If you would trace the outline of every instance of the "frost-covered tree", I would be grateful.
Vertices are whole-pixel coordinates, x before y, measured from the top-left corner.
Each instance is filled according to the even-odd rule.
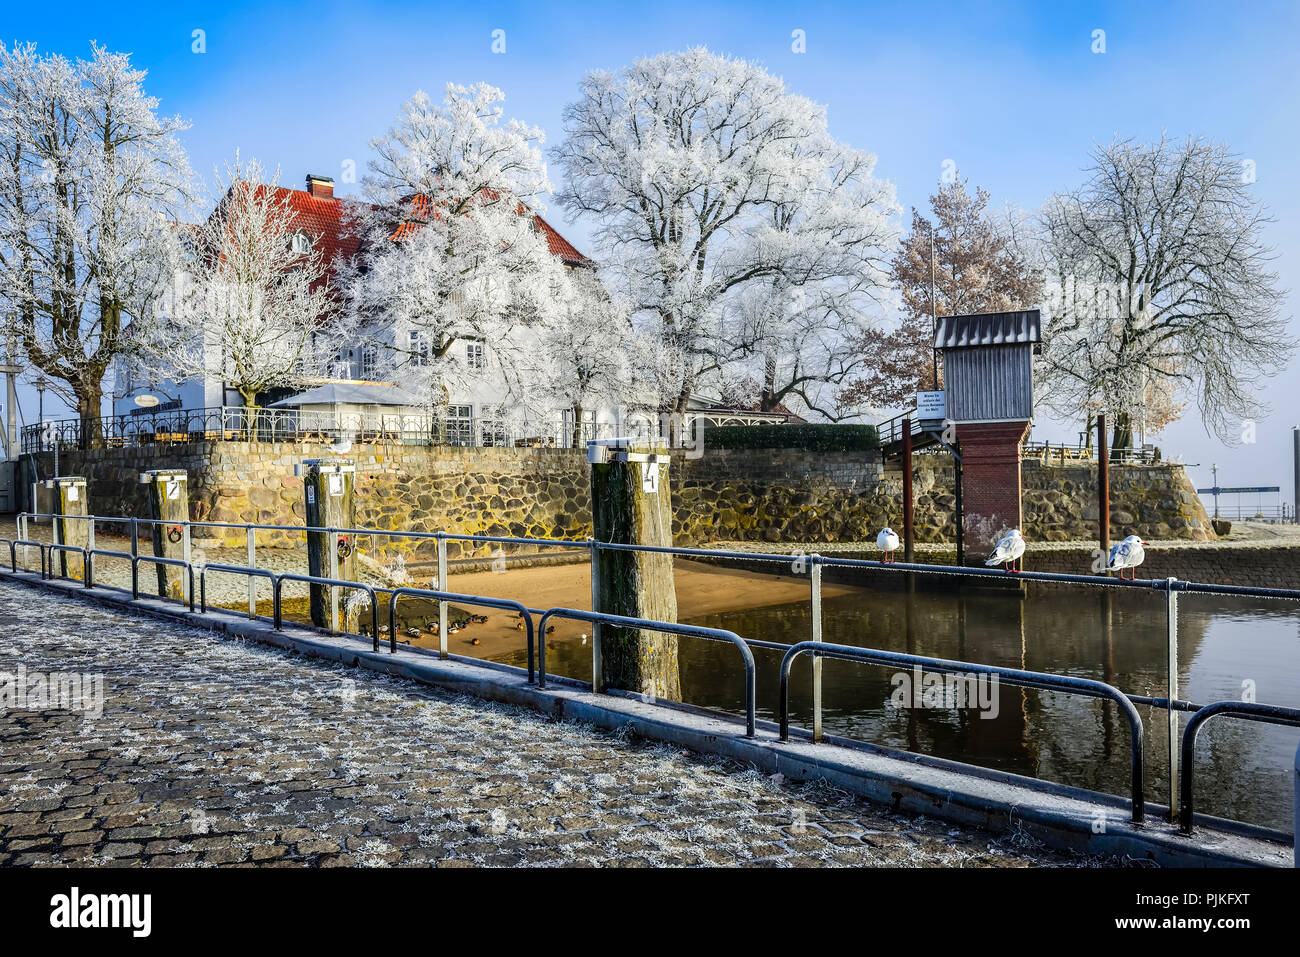
[[[767,279],[744,283],[730,300],[724,313],[735,319],[726,323],[726,336],[757,388],[736,400],[770,412],[788,403],[831,419],[844,413],[834,396],[834,388],[845,382],[865,360],[856,343],[874,328],[882,307],[894,298],[888,287],[888,258],[898,235],[892,216],[897,211],[892,187],[873,178],[874,157],[839,145],[824,137],[793,146],[791,161],[815,168],[818,179],[800,181],[797,187],[773,199],[763,223],[750,230],[738,257],[780,264],[776,273]]]
[[[752,379],[761,386],[755,399],[768,407],[797,392],[806,378],[837,374],[837,364],[817,355],[848,326],[861,321],[862,300],[883,285],[882,248],[892,242],[893,188],[872,178],[873,157],[844,148],[828,136],[825,109],[786,90],[782,81],[755,65],[699,49],[638,60],[619,75],[594,71],[582,81],[580,98],[565,110],[566,139],[554,154],[567,175],[561,199],[568,210],[596,220],[595,238],[607,281],[632,304],[639,328],[676,353],[662,365],[666,409],[681,414],[700,386],[723,379],[728,366],[740,361],[758,365]],[[791,289],[802,289],[804,306],[795,307]],[[804,345],[810,345],[816,358],[804,362]],[[808,336],[809,323],[827,336]]]
[[[441,104],[420,91],[405,104],[389,132],[371,143],[375,153],[362,187],[371,205],[360,219],[364,261],[351,275],[348,290],[353,311],[367,324],[374,347],[386,350],[408,389],[425,394],[436,404],[471,373],[452,347],[466,341],[482,343],[491,355],[493,370],[514,393],[522,388],[520,369],[531,344],[527,330],[564,317],[567,278],[534,217],[550,188],[540,150],[541,130],[503,117],[503,92],[485,84],[466,87],[449,84]]]
[[[171,223],[185,212],[190,198],[191,173],[177,134],[187,127],[179,118],[158,116],[158,101],[143,91],[144,72],[132,68],[128,57],[92,44],[91,59],[72,62],[58,55],[41,56],[31,44],[0,48],[0,302],[13,319],[17,337],[30,363],[51,379],[54,390],[79,411],[83,446],[97,440],[105,374],[116,358],[129,353],[148,336],[124,337],[128,323],[143,331],[171,280],[176,264],[177,243]]]
[[[1253,197],[1241,161],[1224,146],[1194,137],[1177,144],[1163,138],[1149,145],[1121,139],[1095,149],[1087,181],[1079,189],[1051,198],[1044,208],[1046,274],[1044,347],[1039,369],[1042,400],[1058,415],[1077,415],[1093,403],[1104,403],[1115,419],[1114,447],[1131,445],[1134,423],[1148,409],[1158,416],[1177,410],[1180,394],[1193,399],[1208,429],[1230,442],[1239,434],[1241,419],[1261,413],[1255,396],[1260,379],[1281,370],[1294,349],[1281,308],[1284,296],[1261,232],[1269,219]]]
[[[626,306],[610,298],[592,272],[585,270],[571,277],[570,288],[572,293],[564,313],[537,330],[533,367],[529,377],[533,385],[532,395],[549,407],[569,410],[572,416],[570,444],[576,448],[582,445],[584,414],[601,406],[636,403],[637,387],[631,376],[634,351],[629,347],[633,334]]]
[[[267,183],[264,169],[255,159],[243,164],[238,157],[217,176],[212,213],[202,225],[183,232],[189,252],[187,270],[180,272],[159,316],[140,345],[142,370],[151,377],[180,380],[214,376],[239,392],[246,407],[256,408],[260,393],[325,374],[338,342],[346,337],[345,315],[336,307],[329,281],[329,264],[303,231],[288,189],[278,187],[278,168]]]

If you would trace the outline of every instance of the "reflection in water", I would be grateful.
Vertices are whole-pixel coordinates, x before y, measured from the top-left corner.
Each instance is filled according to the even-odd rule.
[[[1165,617],[1163,592],[1091,590],[1028,582],[1024,592],[974,588],[941,593],[859,591],[823,599],[825,641],[1098,679],[1132,694],[1164,695]],[[830,659],[823,670],[823,720],[827,733],[1122,795],[1128,794],[1129,734],[1127,721],[1112,702],[1001,685],[997,717],[987,718],[976,709],[891,708],[892,669]],[[1241,698],[1244,680],[1254,681],[1258,701],[1300,706],[1300,642],[1295,623],[1300,611],[1294,604],[1223,596],[1185,595],[1180,600],[1180,680],[1186,699],[1201,702]],[[1300,731],[1222,719],[1212,722],[1200,736],[1197,766],[1198,810],[1291,831],[1292,823],[1291,769]],[[734,646],[684,637],[680,642],[683,695],[692,704],[743,713],[743,670]],[[806,602],[705,615],[692,623],[728,629],[748,638],[791,643],[811,636],[810,612]],[[1144,720],[1147,798],[1165,803],[1168,773],[1163,711],[1139,705]],[[590,647],[573,641],[548,644],[548,670],[582,679],[590,678]],[[759,716],[776,718],[779,653],[756,648]],[[811,727],[811,668],[805,655],[794,663],[791,680],[792,723]],[[522,652],[503,659],[523,665]]]

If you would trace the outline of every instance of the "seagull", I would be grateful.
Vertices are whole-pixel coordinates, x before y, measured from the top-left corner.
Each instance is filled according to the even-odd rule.
[[[900,542],[899,536],[890,527],[886,526],[877,536],[877,547],[885,553],[884,563],[892,563],[895,561],[894,554],[898,549]]]
[[[995,548],[986,561],[986,565],[991,566],[1003,563],[1007,570],[1015,572],[1022,569],[1010,567],[1022,558],[1026,544],[1019,529],[1011,529],[997,544]]]
[[[1122,541],[1113,546],[1110,552],[1107,570],[1119,570],[1121,581],[1125,578],[1124,569],[1130,569],[1129,580],[1134,580],[1136,576],[1136,567],[1144,562],[1145,555],[1144,548],[1147,544],[1136,535],[1130,535]]]

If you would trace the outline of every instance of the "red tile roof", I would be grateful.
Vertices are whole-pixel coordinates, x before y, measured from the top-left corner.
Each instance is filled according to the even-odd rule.
[[[545,236],[550,253],[569,266],[594,266],[594,262],[579,251],[539,214],[532,213],[533,218]],[[420,223],[429,215],[429,199],[423,195],[417,195],[412,198],[411,217],[398,225],[391,238],[402,238],[419,228]],[[519,215],[529,215],[527,207],[519,203]],[[494,190],[485,190],[490,199],[494,200],[499,196]]]
[[[337,257],[349,258],[355,255],[361,246],[362,238],[357,227],[346,214],[348,208],[357,208],[355,201],[333,197],[326,198],[313,196],[308,191],[276,186],[276,199],[282,198],[287,194],[295,212],[297,225],[312,238],[313,245],[323,253],[327,262],[333,263]],[[539,214],[532,214],[546,238],[549,251],[569,266],[591,266],[595,264],[565,238]],[[416,226],[413,222],[408,221],[399,226],[395,235],[401,236]],[[526,214],[526,208],[521,206],[521,214]]]
[[[327,262],[333,263],[336,257],[350,258],[358,251],[361,241],[359,231],[347,221],[345,213],[352,204],[347,200],[335,198],[318,198],[303,190],[276,187],[277,200],[287,194],[296,215],[296,225],[312,238],[313,246],[321,251]]]
[[[594,262],[584,255],[557,231],[539,214],[534,214],[535,219],[541,227],[545,234],[550,252],[568,265],[577,266],[594,266]]]
[[[328,266],[332,279],[336,266],[358,254],[363,241],[359,217],[349,214],[354,210],[361,212],[361,203],[333,196],[314,196],[308,191],[279,186],[275,188],[277,201],[287,196],[295,214],[296,226],[311,238],[315,250],[319,250]],[[533,214],[538,225],[545,235],[549,251],[567,265],[575,267],[595,265],[539,215]],[[413,217],[398,225],[392,238],[398,238],[417,228],[427,209],[427,200],[417,196]],[[527,214],[527,208],[520,204],[520,215]],[[264,184],[258,184],[258,190],[269,188]],[[212,215],[219,215],[220,204]]]

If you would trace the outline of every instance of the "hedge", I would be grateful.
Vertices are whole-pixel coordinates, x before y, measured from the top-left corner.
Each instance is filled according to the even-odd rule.
[[[704,437],[705,448],[728,449],[794,449],[815,452],[867,451],[879,449],[878,431],[874,425],[822,424],[809,423],[760,426],[720,426],[707,428]]]

